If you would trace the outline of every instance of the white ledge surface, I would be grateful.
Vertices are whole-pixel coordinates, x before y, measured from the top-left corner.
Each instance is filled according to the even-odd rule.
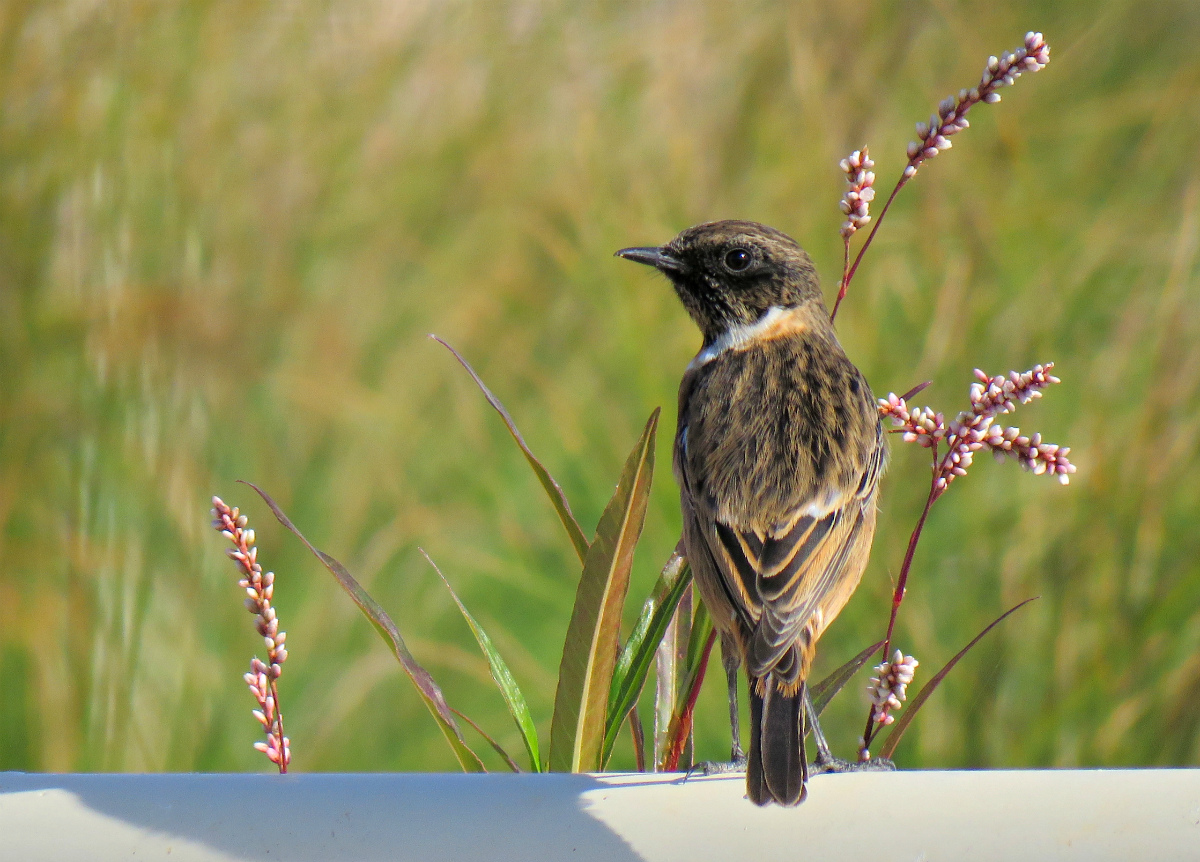
[[[691,860],[940,860],[1200,860],[1200,769],[864,773],[816,776],[810,783],[808,801],[796,809],[757,808],[746,800],[741,776],[693,778],[684,783],[673,775],[343,774],[248,775],[196,774],[114,775],[0,773],[0,860],[267,860],[439,860],[505,862]]]

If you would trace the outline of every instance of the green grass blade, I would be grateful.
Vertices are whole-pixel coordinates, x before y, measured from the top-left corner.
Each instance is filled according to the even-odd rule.
[[[1039,598],[1031,597],[1011,608],[996,619],[986,627],[969,643],[952,658],[919,692],[897,722],[880,751],[880,756],[891,759],[905,731],[921,707],[955,665],[985,636],[1003,620],[1025,605]]]
[[[645,729],[640,715],[635,708],[629,712],[629,720],[637,772],[646,772],[646,746]]]
[[[564,491],[527,445],[506,408],[484,383],[472,367],[458,351],[438,336],[431,333],[430,337],[447,348],[473,379],[489,403],[501,417],[512,437],[520,448],[552,503],[581,561],[586,562],[589,543],[572,512]]]
[[[686,589],[670,621],[656,653],[654,707],[653,770],[660,771],[665,762],[670,741],[671,722],[677,711],[682,687],[681,681],[686,662],[688,640],[691,630],[693,612],[696,602],[694,579],[693,584]]]
[[[350,574],[340,562],[316,548],[295,526],[268,494],[252,483],[239,480],[257,492],[283,526],[295,535],[327,568],[391,648],[404,671],[409,677],[447,740],[465,772],[486,772],[480,759],[466,743],[440,688],[429,673],[418,663],[409,651],[395,624],[383,609]]]
[[[639,619],[619,655],[614,669],[601,765],[606,766],[611,755],[622,724],[639,699],[659,644],[663,639],[671,618],[691,580],[691,572],[685,557],[675,552],[663,570],[650,596],[645,602]]]
[[[443,582],[475,637],[479,646],[487,661],[492,675],[521,734],[530,759],[530,771],[540,772],[540,761],[539,744],[535,725],[525,698],[504,660],[484,630],[469,612],[437,565],[423,549],[419,549]],[[480,730],[479,731],[497,750],[499,746]]]
[[[884,645],[882,640],[868,647],[810,688],[810,692],[814,708],[818,716],[824,711],[833,698],[871,657],[875,653]]]
[[[483,730],[477,723],[457,709],[451,708],[452,711],[456,716],[464,721],[478,733],[496,752],[505,762],[512,772],[517,773],[521,773],[522,771],[519,766],[501,745],[492,737]]]
[[[680,761],[692,732],[695,705],[717,634],[705,605],[699,602],[692,621],[680,694],[677,700],[677,710],[670,723],[664,758],[659,771],[674,771],[681,768]],[[691,766],[689,762],[684,768]]]
[[[687,661],[684,680],[684,691],[690,691],[700,670],[702,662],[702,655],[713,626],[709,613],[705,604],[702,601],[698,603],[693,617],[687,652]]]
[[[554,771],[593,771],[600,768],[611,682],[615,663],[620,625],[634,551],[644,523],[653,470],[655,434],[659,415],[657,407],[625,464],[618,487],[601,516],[596,535],[587,552],[566,637],[560,666],[551,731],[549,768]]]

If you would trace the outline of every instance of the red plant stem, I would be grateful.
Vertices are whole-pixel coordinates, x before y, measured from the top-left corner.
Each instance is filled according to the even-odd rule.
[[[847,292],[849,284],[872,241],[897,194],[910,178],[902,176],[889,196],[866,240],[860,249],[852,265],[844,269],[843,277],[831,316],[831,321],[835,318],[839,307]],[[846,243],[846,255],[848,260],[849,246],[849,239]]]
[[[636,706],[629,713],[629,723],[633,745],[637,772],[641,773],[646,771],[645,731]]]
[[[269,683],[269,689],[275,705],[273,726],[269,732],[276,737],[279,755],[279,774],[286,774],[288,770],[287,765],[288,757],[284,742],[284,730],[282,713],[280,707],[276,678]]]
[[[848,277],[850,265],[850,245],[851,237],[848,236],[844,238],[844,250],[843,273],[833,310],[830,316],[832,323],[835,318],[837,311],[846,294],[849,282]]]
[[[933,504],[940,496],[936,486],[938,474],[935,468],[934,476],[931,482],[931,488],[921,515],[911,535],[893,596],[892,607],[882,652],[885,661],[890,648],[894,627],[898,612],[906,591],[906,585],[915,551],[921,535],[923,528]]]
[[[671,740],[664,763],[663,771],[670,772],[677,771],[679,760],[691,730],[695,706],[708,663],[716,638],[717,632],[715,627],[710,633],[703,650],[695,678],[690,688],[685,706],[681,713],[676,734]]]
[[[906,592],[906,585],[917,545],[921,536],[923,528],[933,504],[941,495],[936,482],[940,475],[936,440],[933,446],[933,466],[930,490],[922,513],[911,535],[894,591],[889,621],[882,651],[883,661],[887,662],[898,611]],[[875,708],[873,704],[869,711],[863,737],[863,748],[868,748],[878,727],[878,723],[874,721]]]

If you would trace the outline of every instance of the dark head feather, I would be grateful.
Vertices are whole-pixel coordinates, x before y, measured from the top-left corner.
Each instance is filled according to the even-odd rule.
[[[773,306],[787,308],[813,303],[825,310],[817,273],[809,257],[792,238],[777,230],[755,222],[736,220],[727,220],[702,224],[686,229],[662,248],[632,248],[616,252],[622,257],[655,266],[670,278],[682,302],[703,333],[706,345],[733,326],[752,324]]]

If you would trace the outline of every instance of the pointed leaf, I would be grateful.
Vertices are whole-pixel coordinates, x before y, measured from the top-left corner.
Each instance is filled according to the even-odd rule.
[[[701,602],[697,605],[691,628],[678,713],[672,717],[664,761],[661,766],[661,771],[677,771],[680,767],[680,759],[691,736],[695,705],[717,634],[705,605]]]
[[[600,519],[596,535],[587,552],[566,637],[560,668],[551,731],[549,767],[552,771],[594,771],[600,768],[608,703],[620,626],[634,550],[643,526],[653,470],[654,440],[660,410],[655,408],[636,447],[626,461],[618,487]]]
[[[655,656],[655,679],[653,761],[655,771],[660,771],[666,759],[670,741],[671,721],[678,711],[682,688],[682,680],[686,664],[688,640],[690,636],[695,599],[694,583],[686,589],[669,623]]]
[[[650,596],[645,603],[640,617],[618,657],[613,676],[601,766],[606,766],[612,752],[621,727],[640,696],[658,647],[678,604],[691,580],[690,568],[685,558],[676,551],[663,570]]]
[[[686,675],[684,679],[684,691],[690,691],[695,681],[695,677],[699,674],[702,661],[702,653],[713,629],[712,621],[706,606],[703,602],[699,602],[696,607],[692,622],[687,653]]]
[[[633,709],[629,714],[629,719],[637,772],[646,772],[646,755],[645,732],[641,717],[637,710]]]
[[[881,640],[865,649],[841,666],[815,685],[811,686],[810,692],[815,712],[819,716],[833,698],[871,657],[876,652],[882,647],[884,642]]]
[[[918,384],[901,396],[901,400],[908,402],[918,394],[931,385],[933,381],[925,381]]]
[[[1040,597],[1031,597],[1018,604],[1004,613],[987,626],[969,643],[952,658],[919,692],[897,722],[880,751],[880,756],[890,760],[904,733],[918,711],[954,666],[985,636],[1003,620],[1025,605]]]
[[[419,549],[444,583],[475,637],[488,663],[491,674],[499,689],[520,732],[530,758],[530,771],[540,772],[540,758],[536,728],[525,698],[502,657],[484,630],[469,612],[437,565],[423,549]],[[495,743],[480,730],[481,735],[498,748]]]
[[[429,673],[417,662],[407,648],[395,624],[383,609],[350,574],[340,562],[316,548],[294,525],[267,493],[252,483],[239,480],[257,492],[283,526],[293,533],[327,568],[388,644],[425,703],[454,752],[465,772],[486,771],[477,755],[467,745],[440,688]]]
[[[469,374],[480,389],[489,403],[501,417],[514,440],[520,448],[552,503],[578,555],[581,562],[585,561],[589,545],[585,535],[574,516],[563,490],[533,453],[518,430],[513,419],[501,402],[490,390],[462,355],[444,340],[432,333],[430,337],[448,349]]]
[[[521,773],[522,771],[517,763],[513,759],[497,741],[483,730],[477,723],[457,709],[451,708],[453,713],[459,718],[463,720],[488,742],[497,753],[505,762],[512,772],[517,773]]]

